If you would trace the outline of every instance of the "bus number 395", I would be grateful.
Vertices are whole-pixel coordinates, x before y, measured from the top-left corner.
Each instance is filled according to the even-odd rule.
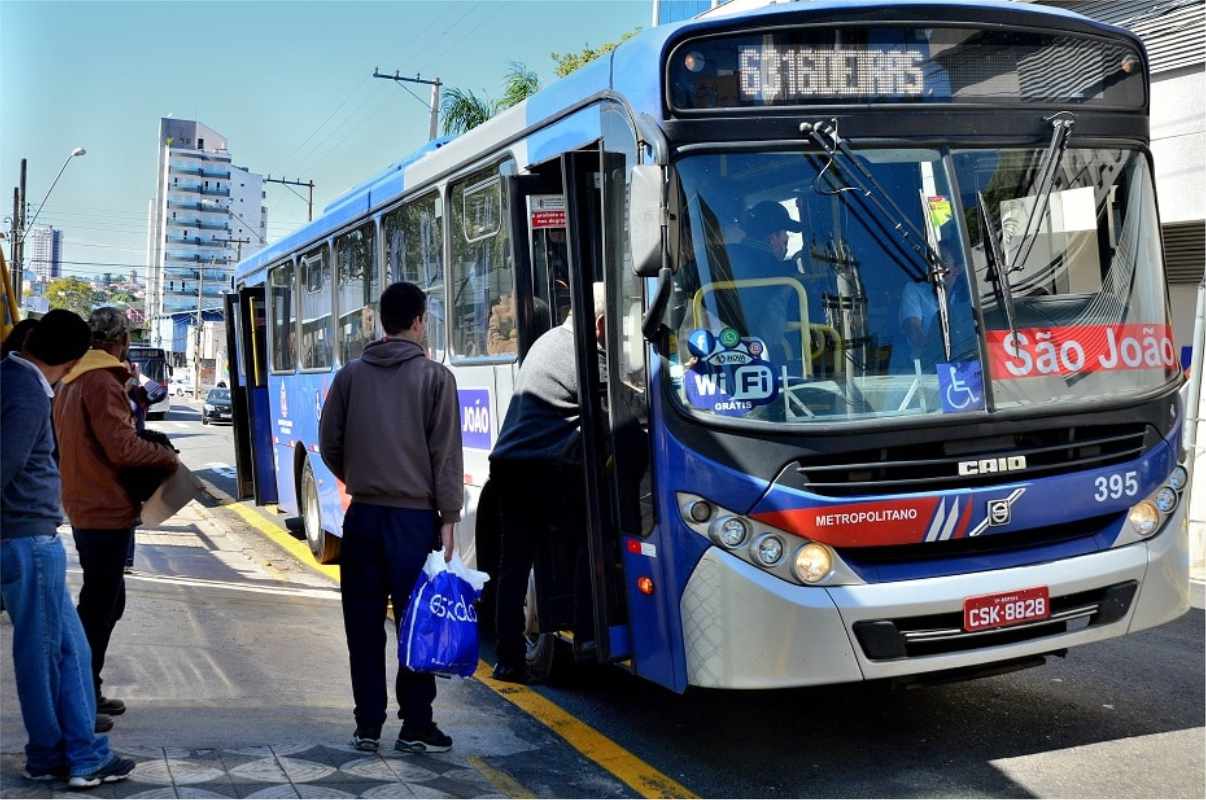
[[[1096,502],[1103,502],[1109,499],[1117,500],[1124,496],[1133,497],[1138,494],[1137,471],[1127,471],[1125,474],[1117,473],[1106,476],[1098,476],[1094,482],[1095,490],[1093,498]]]

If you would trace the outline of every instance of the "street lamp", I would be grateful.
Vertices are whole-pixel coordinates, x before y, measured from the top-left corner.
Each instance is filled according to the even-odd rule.
[[[38,208],[33,218],[29,223],[22,226],[23,228],[20,241],[23,242],[28,233],[35,223],[39,215],[47,200],[72,158],[82,156],[86,154],[86,149],[82,147],[78,147],[73,149],[60,169]]]

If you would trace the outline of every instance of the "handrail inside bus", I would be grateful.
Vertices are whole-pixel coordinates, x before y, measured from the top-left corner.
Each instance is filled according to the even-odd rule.
[[[800,305],[800,353],[805,375],[812,375],[812,353],[808,342],[810,329],[808,313],[807,292],[799,281],[790,277],[764,278],[718,281],[702,285],[695,293],[693,299],[693,316],[695,327],[704,327],[704,315],[703,300],[706,293],[736,289],[750,289],[777,286],[785,287],[795,291]]]

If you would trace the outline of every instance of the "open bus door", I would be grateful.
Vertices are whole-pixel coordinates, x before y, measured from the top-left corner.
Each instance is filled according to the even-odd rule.
[[[243,348],[240,298],[238,294],[230,293],[224,295],[225,319],[231,322],[226,327],[228,384],[230,388],[232,421],[235,447],[236,489],[236,498],[241,499],[252,496],[254,489],[251,466],[252,460],[250,429],[247,410],[248,396],[247,375],[240,367],[240,354]]]
[[[583,592],[589,592],[594,658],[602,664],[629,655],[626,604],[622,588],[619,506],[620,488],[613,483],[617,480],[616,470],[607,468],[615,453],[606,378],[600,371],[601,344],[607,353],[617,349],[609,334],[613,326],[607,325],[604,343],[597,340],[594,309],[594,284],[612,280],[605,269],[604,244],[603,161],[599,148],[564,154],[561,160],[567,247],[568,292],[573,319],[582,434],[583,476],[586,504],[586,545],[588,580],[578,582],[579,603]]]
[[[232,390],[232,409],[236,448],[237,484],[240,498],[254,496],[256,504],[263,505],[277,502],[278,496],[275,475],[271,420],[268,399],[266,349],[267,331],[265,293],[263,286],[242,287],[236,294],[227,296],[227,320],[235,320],[234,347],[228,347]]]

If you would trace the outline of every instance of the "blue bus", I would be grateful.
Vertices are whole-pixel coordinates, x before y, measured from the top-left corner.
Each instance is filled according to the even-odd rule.
[[[379,334],[374,303],[385,284],[408,279],[429,292],[429,353],[457,377],[465,458],[466,513],[456,538],[463,556],[492,572],[499,553],[487,464],[526,349],[549,326],[590,317],[594,285],[603,284],[608,308],[603,341],[589,325],[574,326],[583,423],[583,487],[589,511],[541,549],[529,588],[529,662],[539,675],[560,652],[624,666],[665,687],[769,688],[867,680],[969,676],[1035,665],[1070,648],[1163,624],[1188,610],[1189,596],[1181,376],[1173,346],[1149,138],[1147,54],[1135,35],[1061,10],[1008,3],[826,2],[822,0],[653,28],[465,135],[433,142],[333,201],[316,221],[240,263],[228,304],[240,492],[299,517],[317,560],[335,561],[347,495],[318,457],[317,420],[334,372]]]

